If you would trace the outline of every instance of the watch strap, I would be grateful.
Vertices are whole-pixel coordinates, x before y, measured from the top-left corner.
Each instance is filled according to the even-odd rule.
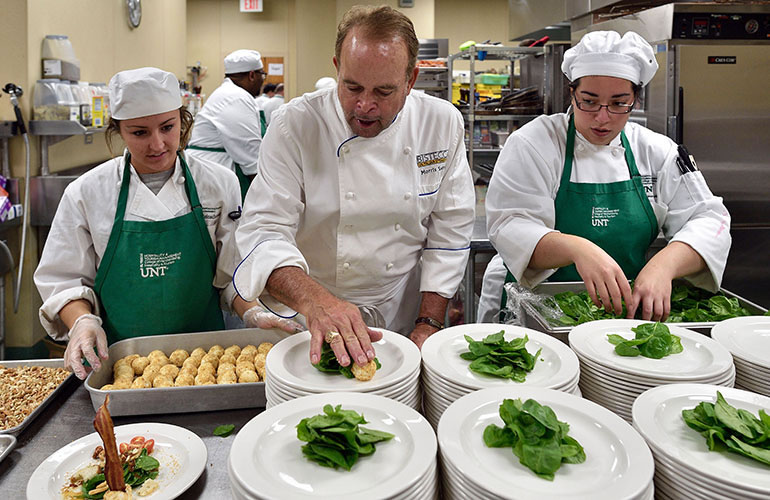
[[[419,317],[415,320],[415,324],[425,323],[435,328],[439,329],[443,329],[444,327],[443,323],[440,322],[435,319],[430,317],[423,316]]]

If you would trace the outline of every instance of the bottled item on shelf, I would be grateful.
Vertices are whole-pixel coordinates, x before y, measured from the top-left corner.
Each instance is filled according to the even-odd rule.
[[[92,126],[92,98],[90,88],[88,82],[81,81],[76,84],[73,83],[72,87],[77,93],[77,99],[79,103],[80,121],[81,125],[88,127]]]
[[[69,120],[70,110],[68,105],[61,104],[59,99],[58,84],[61,82],[57,79],[41,79],[36,82],[33,92],[33,120]]]
[[[110,107],[110,98],[108,86],[104,83],[100,82],[91,84],[96,87],[98,92],[98,95],[102,96],[102,102],[103,122],[105,126],[107,125],[111,116]]]
[[[90,84],[89,88],[91,96],[91,126],[96,127],[101,127],[105,126],[104,97],[102,93],[102,87],[96,84]]]
[[[53,78],[74,81],[80,80],[80,62],[76,57],[71,43],[67,35],[46,35],[43,41],[41,54],[42,64],[42,73],[44,78]]]

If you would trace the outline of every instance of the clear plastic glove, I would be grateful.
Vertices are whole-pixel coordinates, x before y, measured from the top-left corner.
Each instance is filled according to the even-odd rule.
[[[93,370],[98,370],[101,366],[101,361],[108,359],[108,352],[106,334],[102,328],[102,319],[92,314],[84,314],[76,319],[69,332],[69,339],[64,356],[65,368],[72,370],[79,379],[85,379],[88,373]],[[90,367],[83,366],[83,358],[88,361]],[[93,350],[97,348],[98,354]]]
[[[243,317],[244,325],[248,328],[252,328],[269,329],[276,328],[292,334],[305,330],[303,326],[296,322],[290,319],[282,318],[264,308],[260,305],[256,305],[244,312]]]

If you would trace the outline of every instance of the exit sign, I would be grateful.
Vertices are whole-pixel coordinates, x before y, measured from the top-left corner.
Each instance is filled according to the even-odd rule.
[[[240,12],[263,12],[263,0],[240,0]]]

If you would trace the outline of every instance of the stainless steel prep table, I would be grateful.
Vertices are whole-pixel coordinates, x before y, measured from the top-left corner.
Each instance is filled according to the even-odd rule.
[[[470,245],[469,257],[466,266],[464,281],[464,320],[466,324],[475,323],[477,318],[477,307],[475,297],[475,257],[478,252],[494,252],[494,249],[490,242],[487,234],[486,219],[484,215],[475,217],[472,235]]]
[[[0,464],[0,492],[15,494],[14,498],[25,498],[28,481],[35,469],[50,455],[60,448],[81,437],[94,432],[93,424],[94,412],[89,395],[82,383],[71,384],[49,404],[47,408],[18,436],[17,446]],[[115,426],[141,422],[160,422],[184,427],[201,437],[208,451],[207,465],[201,476],[179,499],[215,498],[231,498],[227,464],[230,448],[236,434],[249,420],[265,409],[259,408],[178,414],[113,417]],[[222,424],[235,424],[235,431],[229,437],[223,438],[212,435],[214,428]]]

